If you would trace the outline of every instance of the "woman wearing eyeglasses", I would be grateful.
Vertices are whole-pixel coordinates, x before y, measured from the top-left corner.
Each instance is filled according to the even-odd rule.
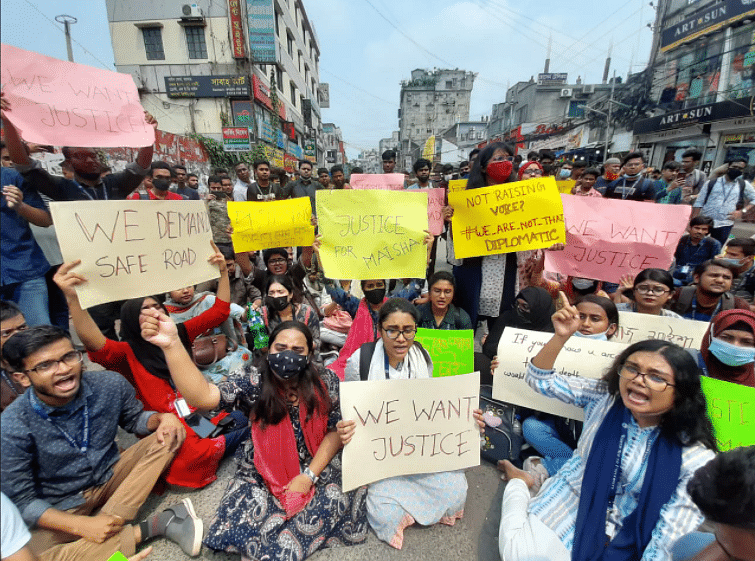
[[[614,300],[619,311],[628,311],[645,314],[668,317],[681,318],[678,314],[663,307],[670,301],[675,291],[673,278],[669,272],[663,269],[644,269],[633,280],[630,275],[623,278],[619,289],[614,295]],[[631,296],[626,293],[631,289]]]
[[[403,529],[415,523],[426,526],[441,523],[452,525],[462,517],[467,491],[467,481],[463,471],[446,472],[393,477],[369,484],[367,499],[367,511],[368,521],[378,537],[397,549],[401,549],[403,542]],[[363,344],[350,358],[345,369],[345,381],[400,379],[424,379],[432,377],[433,364],[428,353],[415,339],[419,314],[415,306],[401,298],[391,298],[380,309],[378,326],[380,335],[376,342]],[[356,422],[341,420],[337,426],[341,441],[345,446],[352,440],[356,427]],[[476,418],[481,419],[482,411],[476,410]]]
[[[506,461],[504,469],[509,481],[503,495],[499,547],[502,558],[511,561],[534,559],[557,561],[596,559],[657,561],[670,559],[670,548],[679,537],[698,527],[704,518],[687,493],[686,484],[694,472],[714,457],[716,446],[700,382],[700,372],[691,356],[684,349],[666,341],[648,340],[631,345],[619,355],[602,379],[555,375],[553,367],[562,348],[583,323],[578,310],[561,295],[562,308],[553,315],[554,336],[529,363],[525,379],[536,392],[585,409],[584,429],[574,455],[544,485],[534,498],[529,494],[534,478]]]

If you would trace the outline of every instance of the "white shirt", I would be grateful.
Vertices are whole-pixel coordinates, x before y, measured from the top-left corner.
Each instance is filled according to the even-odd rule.
[[[13,503],[4,493],[0,493],[0,550],[3,559],[15,554],[20,550],[30,541],[31,537],[30,533],[17,508]]]
[[[246,183],[237,178],[233,188],[233,201],[247,201],[247,190],[251,183]]]

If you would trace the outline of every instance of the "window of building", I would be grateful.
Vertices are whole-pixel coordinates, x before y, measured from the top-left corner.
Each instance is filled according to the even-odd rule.
[[[568,115],[569,118],[582,118],[585,116],[585,112],[584,108],[587,102],[586,100],[572,100],[569,102]]]
[[[446,89],[452,89],[453,85],[453,82],[451,81],[446,81]]]
[[[280,38],[279,16],[278,12],[277,11],[276,13],[275,11],[274,16],[275,32],[277,37]]]
[[[290,97],[292,105],[292,106],[296,107],[297,89],[294,83],[290,81]]]
[[[729,73],[728,84],[723,84],[726,98],[738,99],[753,96],[755,91],[755,24],[749,24],[736,29],[732,36],[732,53]]]
[[[279,91],[283,92],[283,73],[281,69],[282,68],[276,68],[276,85]]]
[[[190,59],[208,59],[205,38],[205,31],[203,26],[184,26],[185,31],[189,56]]]
[[[292,36],[288,31],[287,33],[287,50],[292,59],[293,59],[293,47],[294,41]]]
[[[164,60],[165,56],[162,39],[162,29],[159,27],[144,27],[142,31],[144,41],[146,56],[147,60]]]

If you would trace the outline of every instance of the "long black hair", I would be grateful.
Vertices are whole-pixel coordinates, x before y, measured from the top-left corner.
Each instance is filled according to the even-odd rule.
[[[633,354],[639,352],[660,353],[674,372],[674,388],[675,394],[673,408],[663,415],[660,424],[661,433],[683,445],[698,442],[713,450],[717,449],[712,425],[707,413],[707,406],[700,382],[701,372],[692,356],[682,348],[666,341],[652,339],[633,344],[619,355],[602,379],[607,383],[610,394],[621,399],[619,388],[620,378],[619,373],[625,361]]]
[[[281,331],[292,329],[301,332],[305,337],[310,360],[304,371],[299,375],[297,387],[300,404],[306,404],[308,421],[316,409],[323,415],[327,415],[331,405],[329,394],[320,376],[319,369],[313,362],[314,343],[312,333],[306,325],[297,321],[285,321],[278,325],[270,335],[269,340],[271,348]],[[263,355],[255,364],[260,375],[261,394],[255,405],[247,407],[251,420],[261,420],[263,428],[268,425],[275,425],[281,422],[288,414],[288,407],[285,397],[285,387],[283,381],[271,371],[267,359],[267,355]]]
[[[485,169],[496,151],[500,149],[509,152],[510,146],[501,142],[487,144],[479,153],[475,160],[470,172],[466,187],[467,190],[483,187],[487,186]]]

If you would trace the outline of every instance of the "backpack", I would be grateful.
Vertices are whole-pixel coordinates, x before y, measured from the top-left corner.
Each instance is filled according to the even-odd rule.
[[[367,343],[363,344],[360,348],[359,370],[360,380],[363,381],[368,380],[369,374],[370,364],[374,354],[377,341]],[[418,346],[426,361],[430,359],[429,353],[417,342],[413,343]]]
[[[744,198],[745,183],[743,178],[740,177],[736,180],[739,185],[739,196],[738,201],[736,206],[736,210],[740,210],[745,207]],[[708,180],[708,190],[703,201],[703,207],[706,205],[713,189],[718,181],[718,179],[711,185],[709,183],[714,180]]]

